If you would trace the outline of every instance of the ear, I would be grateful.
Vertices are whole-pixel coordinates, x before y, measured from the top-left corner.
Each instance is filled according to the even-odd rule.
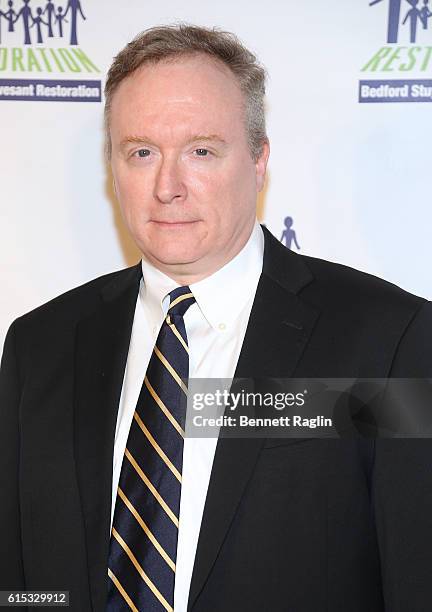
[[[263,143],[260,156],[255,163],[256,171],[256,184],[257,192],[262,191],[265,181],[266,174],[266,170],[270,152],[270,148],[269,141],[267,140]]]

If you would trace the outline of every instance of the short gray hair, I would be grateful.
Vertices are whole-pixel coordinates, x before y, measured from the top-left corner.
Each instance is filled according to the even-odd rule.
[[[109,160],[112,150],[109,128],[110,124],[110,114],[113,95],[121,82],[145,63],[157,63],[164,60],[199,53],[203,53],[225,64],[236,77],[245,100],[245,126],[252,158],[256,161],[261,154],[263,145],[267,140],[264,105],[266,71],[258,62],[254,54],[246,48],[234,34],[214,28],[207,28],[185,24],[161,26],[148,29],[136,36],[115,58],[109,70],[105,88],[105,112],[106,152]]]

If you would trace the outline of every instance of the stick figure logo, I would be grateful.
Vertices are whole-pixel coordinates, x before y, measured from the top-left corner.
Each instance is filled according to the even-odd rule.
[[[401,26],[405,26],[409,28],[410,38],[410,43],[416,43],[419,28],[425,30],[429,30],[429,20],[432,14],[429,8],[429,0],[369,0],[369,6],[374,6],[383,2],[387,2],[388,6],[387,43],[391,44],[398,43]],[[423,5],[419,8],[420,3]]]
[[[293,219],[290,215],[284,218],[284,227],[280,241],[288,248],[290,249],[293,242],[298,250],[301,250],[297,240],[297,236],[295,230],[292,228],[293,224]]]
[[[68,24],[69,43],[72,47],[78,45],[78,24],[80,19],[86,20],[80,0],[68,0],[64,5],[56,4],[51,0],[46,0],[45,6],[32,9],[31,0],[21,0],[22,6],[17,6],[19,0],[8,0],[8,10],[0,10],[0,45],[2,41],[2,26],[4,21],[8,24],[7,33],[22,32],[24,45],[43,44],[48,39],[58,38],[63,39],[66,33],[66,28],[63,24]]]

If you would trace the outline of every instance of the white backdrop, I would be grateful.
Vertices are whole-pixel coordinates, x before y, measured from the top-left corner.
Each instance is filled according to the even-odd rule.
[[[78,46],[68,44],[76,0],[60,0],[53,5],[69,10],[63,38],[47,36],[47,25],[39,24],[44,41],[37,43],[37,23],[29,31],[33,42],[24,46],[25,22],[21,14],[11,33],[6,18],[1,19],[0,66],[0,163],[2,287],[0,309],[0,344],[12,319],[58,294],[99,275],[133,264],[140,256],[125,234],[111,191],[109,174],[103,160],[102,104],[98,102],[13,100],[10,80],[102,80],[114,56],[138,31],[157,24],[184,21],[232,30],[256,53],[268,70],[268,131],[272,144],[267,188],[259,203],[260,220],[280,239],[285,216],[291,216],[302,253],[341,262],[387,279],[412,292],[432,298],[432,285],[427,265],[432,259],[430,192],[432,188],[431,173],[432,111],[427,94],[420,102],[375,100],[371,104],[359,103],[359,80],[428,79],[432,66],[427,64],[427,49],[432,40],[432,24],[419,22],[415,42],[410,42],[409,21],[399,28],[398,44],[387,44],[388,11],[400,0],[379,0],[371,7],[368,0],[329,0],[320,3],[289,0],[222,0],[207,4],[201,0],[173,1],[128,0],[125,4],[114,0],[81,0],[85,20],[77,13]],[[74,71],[63,64],[63,73],[48,52],[60,48],[82,50],[100,72]],[[385,67],[382,60],[373,69],[361,70],[383,46],[394,59]],[[46,0],[29,0],[33,16],[38,6],[45,8]],[[410,8],[406,0],[401,0],[400,24]],[[7,0],[0,0],[0,11],[7,11]],[[39,49],[45,49],[45,59],[50,58],[49,70]],[[17,12],[23,4],[15,0]]]

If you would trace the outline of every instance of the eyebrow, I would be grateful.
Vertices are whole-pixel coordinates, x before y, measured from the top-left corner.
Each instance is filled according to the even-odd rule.
[[[185,144],[192,144],[195,142],[210,142],[219,143],[223,145],[227,145],[228,144],[224,139],[217,135],[213,134],[206,135],[195,135],[188,140]],[[122,148],[129,144],[139,144],[143,143],[148,144],[153,146],[157,146],[152,139],[145,136],[144,134],[140,136],[129,136],[123,139],[120,144],[121,148]]]

